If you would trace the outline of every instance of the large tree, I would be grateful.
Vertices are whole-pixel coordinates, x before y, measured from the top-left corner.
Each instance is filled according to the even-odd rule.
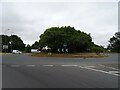
[[[25,52],[30,53],[31,51],[31,47],[28,43],[28,45],[26,45],[25,50]]]
[[[57,52],[58,48],[68,48],[69,52],[85,52],[89,49],[90,49],[93,44],[92,43],[92,39],[90,35],[91,34],[84,33],[86,32],[81,32],[80,30],[76,30],[74,27],[66,26],[68,27],[64,26],[66,27],[54,27],[46,29],[46,30],[41,36],[40,34],[39,46],[42,47],[47,46],[51,48],[52,52]]]
[[[2,38],[2,46],[4,45],[8,45],[8,49],[6,51],[9,52],[12,50],[18,49],[16,50],[24,51],[25,47],[25,45],[21,39],[21,38],[16,35],[9,36],[5,35],[0,35],[0,38]],[[5,52],[5,51],[6,50],[2,48],[2,51]]]
[[[112,38],[111,37],[109,41],[110,43],[108,46],[108,50],[109,48],[112,52],[116,52],[120,53],[120,32],[116,32],[114,36]]]
[[[96,52],[98,54],[102,52],[105,52],[106,51],[104,47],[102,46],[100,46],[96,44],[94,44],[91,49],[91,52]]]
[[[33,49],[37,49],[41,46],[39,46],[39,42],[37,41],[36,40],[34,44],[32,44],[31,48]]]

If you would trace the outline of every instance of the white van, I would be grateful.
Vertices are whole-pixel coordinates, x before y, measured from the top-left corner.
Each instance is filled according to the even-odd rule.
[[[12,53],[15,54],[21,54],[22,52],[18,50],[13,50]]]
[[[39,53],[41,52],[37,49],[31,49],[31,53]]]

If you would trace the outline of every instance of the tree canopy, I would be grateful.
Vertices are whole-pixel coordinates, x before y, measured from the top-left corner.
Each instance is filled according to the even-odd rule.
[[[104,47],[102,46],[101,46],[94,44],[91,49],[91,52],[96,52],[98,54],[101,52],[105,52],[106,51]]]
[[[112,52],[116,52],[120,53],[120,32],[116,32],[114,36],[111,38],[110,38],[109,42],[110,44],[108,46],[108,50],[109,48]]]
[[[90,35],[91,34],[84,33],[86,32],[81,32],[80,30],[76,30],[74,27],[66,26],[64,27],[54,27],[46,29],[46,31],[42,34],[40,36],[39,45],[40,47],[44,47],[46,46],[50,47],[52,52],[57,52],[58,49],[60,48],[60,49],[64,48],[65,45],[67,46],[65,48],[68,48],[69,52],[85,52],[92,47],[93,43],[92,44],[92,39]]]
[[[30,53],[31,51],[31,47],[28,43],[25,48],[25,52]]]
[[[0,35],[0,38],[2,38],[2,46],[4,45],[8,45],[8,49],[6,51],[9,52],[12,50],[17,50],[15,49],[22,51],[24,51],[25,47],[25,45],[21,39],[21,38],[16,35],[6,36],[8,35]],[[2,51],[5,52],[5,51],[6,50],[2,48]]]
[[[41,46],[39,46],[39,42],[37,41],[36,40],[34,44],[32,44],[31,48],[36,49],[37,49]]]

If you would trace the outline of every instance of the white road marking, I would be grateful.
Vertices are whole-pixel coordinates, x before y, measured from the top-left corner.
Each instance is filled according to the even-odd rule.
[[[99,70],[87,67],[79,66],[78,67],[87,69],[95,71],[104,73],[117,76],[120,76],[120,75],[116,74],[115,74],[101,70]]]
[[[118,73],[120,73],[120,72],[116,71],[109,71],[109,72],[101,70],[91,68],[96,66],[85,66],[73,65],[61,65],[61,66],[65,67],[69,66],[68,67],[72,66],[81,68],[86,69],[87,69],[95,71],[104,73],[117,76],[120,76]],[[44,65],[42,66],[49,67],[53,67],[55,65]],[[11,65],[11,67],[20,67],[20,65]],[[35,65],[26,65],[26,67],[35,67]]]
[[[44,65],[42,66],[49,67],[53,67],[53,65]]]
[[[114,70],[119,70],[117,69],[112,67],[108,67]]]
[[[116,71],[109,71],[109,73],[113,74],[120,73],[120,72]]]
[[[60,65],[63,66],[78,66],[76,65]]]
[[[96,66],[94,66],[84,66],[87,68],[92,68]]]
[[[26,67],[35,67],[35,65],[26,65]]]
[[[20,65],[11,65],[11,67],[20,67]]]
[[[77,67],[84,68],[86,67],[80,66]]]
[[[103,65],[98,65],[104,67],[115,70],[119,70],[118,69],[111,67],[110,67]]]
[[[103,67],[107,67],[104,65],[99,65],[99,66]]]

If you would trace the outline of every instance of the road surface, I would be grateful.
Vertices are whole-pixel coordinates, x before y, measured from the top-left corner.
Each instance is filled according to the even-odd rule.
[[[35,57],[31,56],[28,54],[3,54],[2,57],[2,87],[5,88],[118,88],[118,79],[119,75],[118,68],[118,55],[116,54],[110,54],[109,57],[99,58],[85,58],[87,59],[79,58],[65,58],[45,57]]]

